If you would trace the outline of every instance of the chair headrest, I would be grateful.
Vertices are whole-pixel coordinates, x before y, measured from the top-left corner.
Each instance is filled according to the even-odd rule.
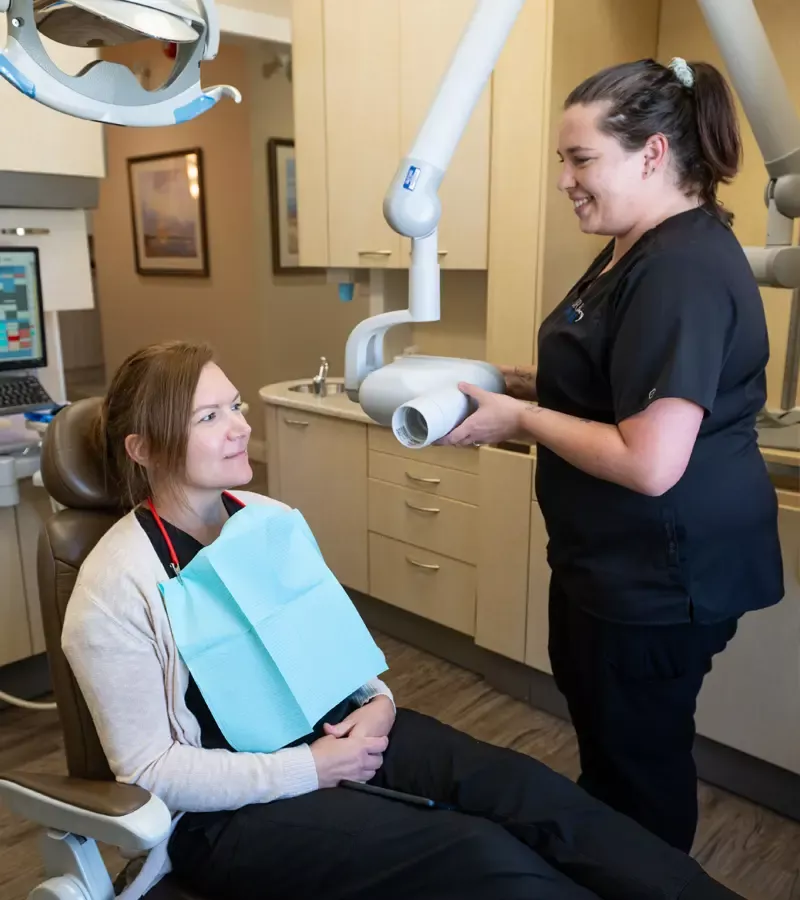
[[[107,482],[102,461],[92,439],[95,425],[101,413],[102,398],[94,397],[75,402],[59,411],[54,417],[46,430],[41,451],[41,474],[45,489],[52,498],[64,506],[75,509],[89,509],[120,510],[123,504],[113,485]]]

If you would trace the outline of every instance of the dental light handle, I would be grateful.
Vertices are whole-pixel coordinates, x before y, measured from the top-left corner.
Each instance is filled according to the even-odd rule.
[[[435,98],[406,157],[401,161],[384,199],[383,211],[386,221],[395,232],[411,239],[408,309],[372,317],[359,324],[349,337],[345,355],[345,388],[350,399],[357,402],[360,387],[366,377],[383,363],[383,341],[387,330],[399,324],[438,321],[440,317],[440,270],[438,258],[438,229],[441,207],[438,191],[459,141],[486,85],[525,0],[477,0],[475,9],[437,90]]]

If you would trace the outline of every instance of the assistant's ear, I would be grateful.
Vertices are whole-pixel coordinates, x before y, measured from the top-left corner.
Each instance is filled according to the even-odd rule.
[[[146,466],[148,458],[146,450],[146,445],[144,440],[139,434],[132,434],[125,437],[124,445],[127,455],[136,463],[142,466]]]
[[[643,172],[643,178],[648,178],[664,167],[669,148],[668,139],[662,134],[657,134],[650,137],[647,142],[644,149],[643,160],[644,165]]]

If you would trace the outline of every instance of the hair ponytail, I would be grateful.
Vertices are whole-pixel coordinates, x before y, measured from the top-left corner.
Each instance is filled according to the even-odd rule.
[[[712,64],[701,62],[688,63],[677,58],[668,66],[648,58],[607,68],[588,78],[571,92],[564,105],[565,109],[576,104],[607,103],[607,108],[600,123],[601,129],[615,137],[625,149],[631,152],[641,150],[653,135],[661,133],[668,139],[678,185],[689,194],[696,195],[707,209],[729,225],[734,215],[724,208],[717,199],[717,185],[729,183],[738,172],[741,156],[741,141],[733,96],[722,74]]]
[[[698,184],[704,204],[718,209],[731,221],[733,215],[722,207],[717,198],[717,188],[719,184],[729,184],[737,174],[741,163],[742,147],[738,121],[732,93],[727,82],[717,68],[705,62],[689,63],[694,76],[694,84],[691,90],[694,99],[700,154],[698,169]]]

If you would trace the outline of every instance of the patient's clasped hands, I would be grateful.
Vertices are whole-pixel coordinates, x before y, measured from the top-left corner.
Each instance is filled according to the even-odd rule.
[[[383,754],[388,746],[388,736],[394,723],[395,715],[394,705],[388,697],[378,696],[335,725],[324,724],[326,736],[314,742],[311,747],[317,771],[319,788],[335,787],[343,780],[369,782],[383,763]]]

